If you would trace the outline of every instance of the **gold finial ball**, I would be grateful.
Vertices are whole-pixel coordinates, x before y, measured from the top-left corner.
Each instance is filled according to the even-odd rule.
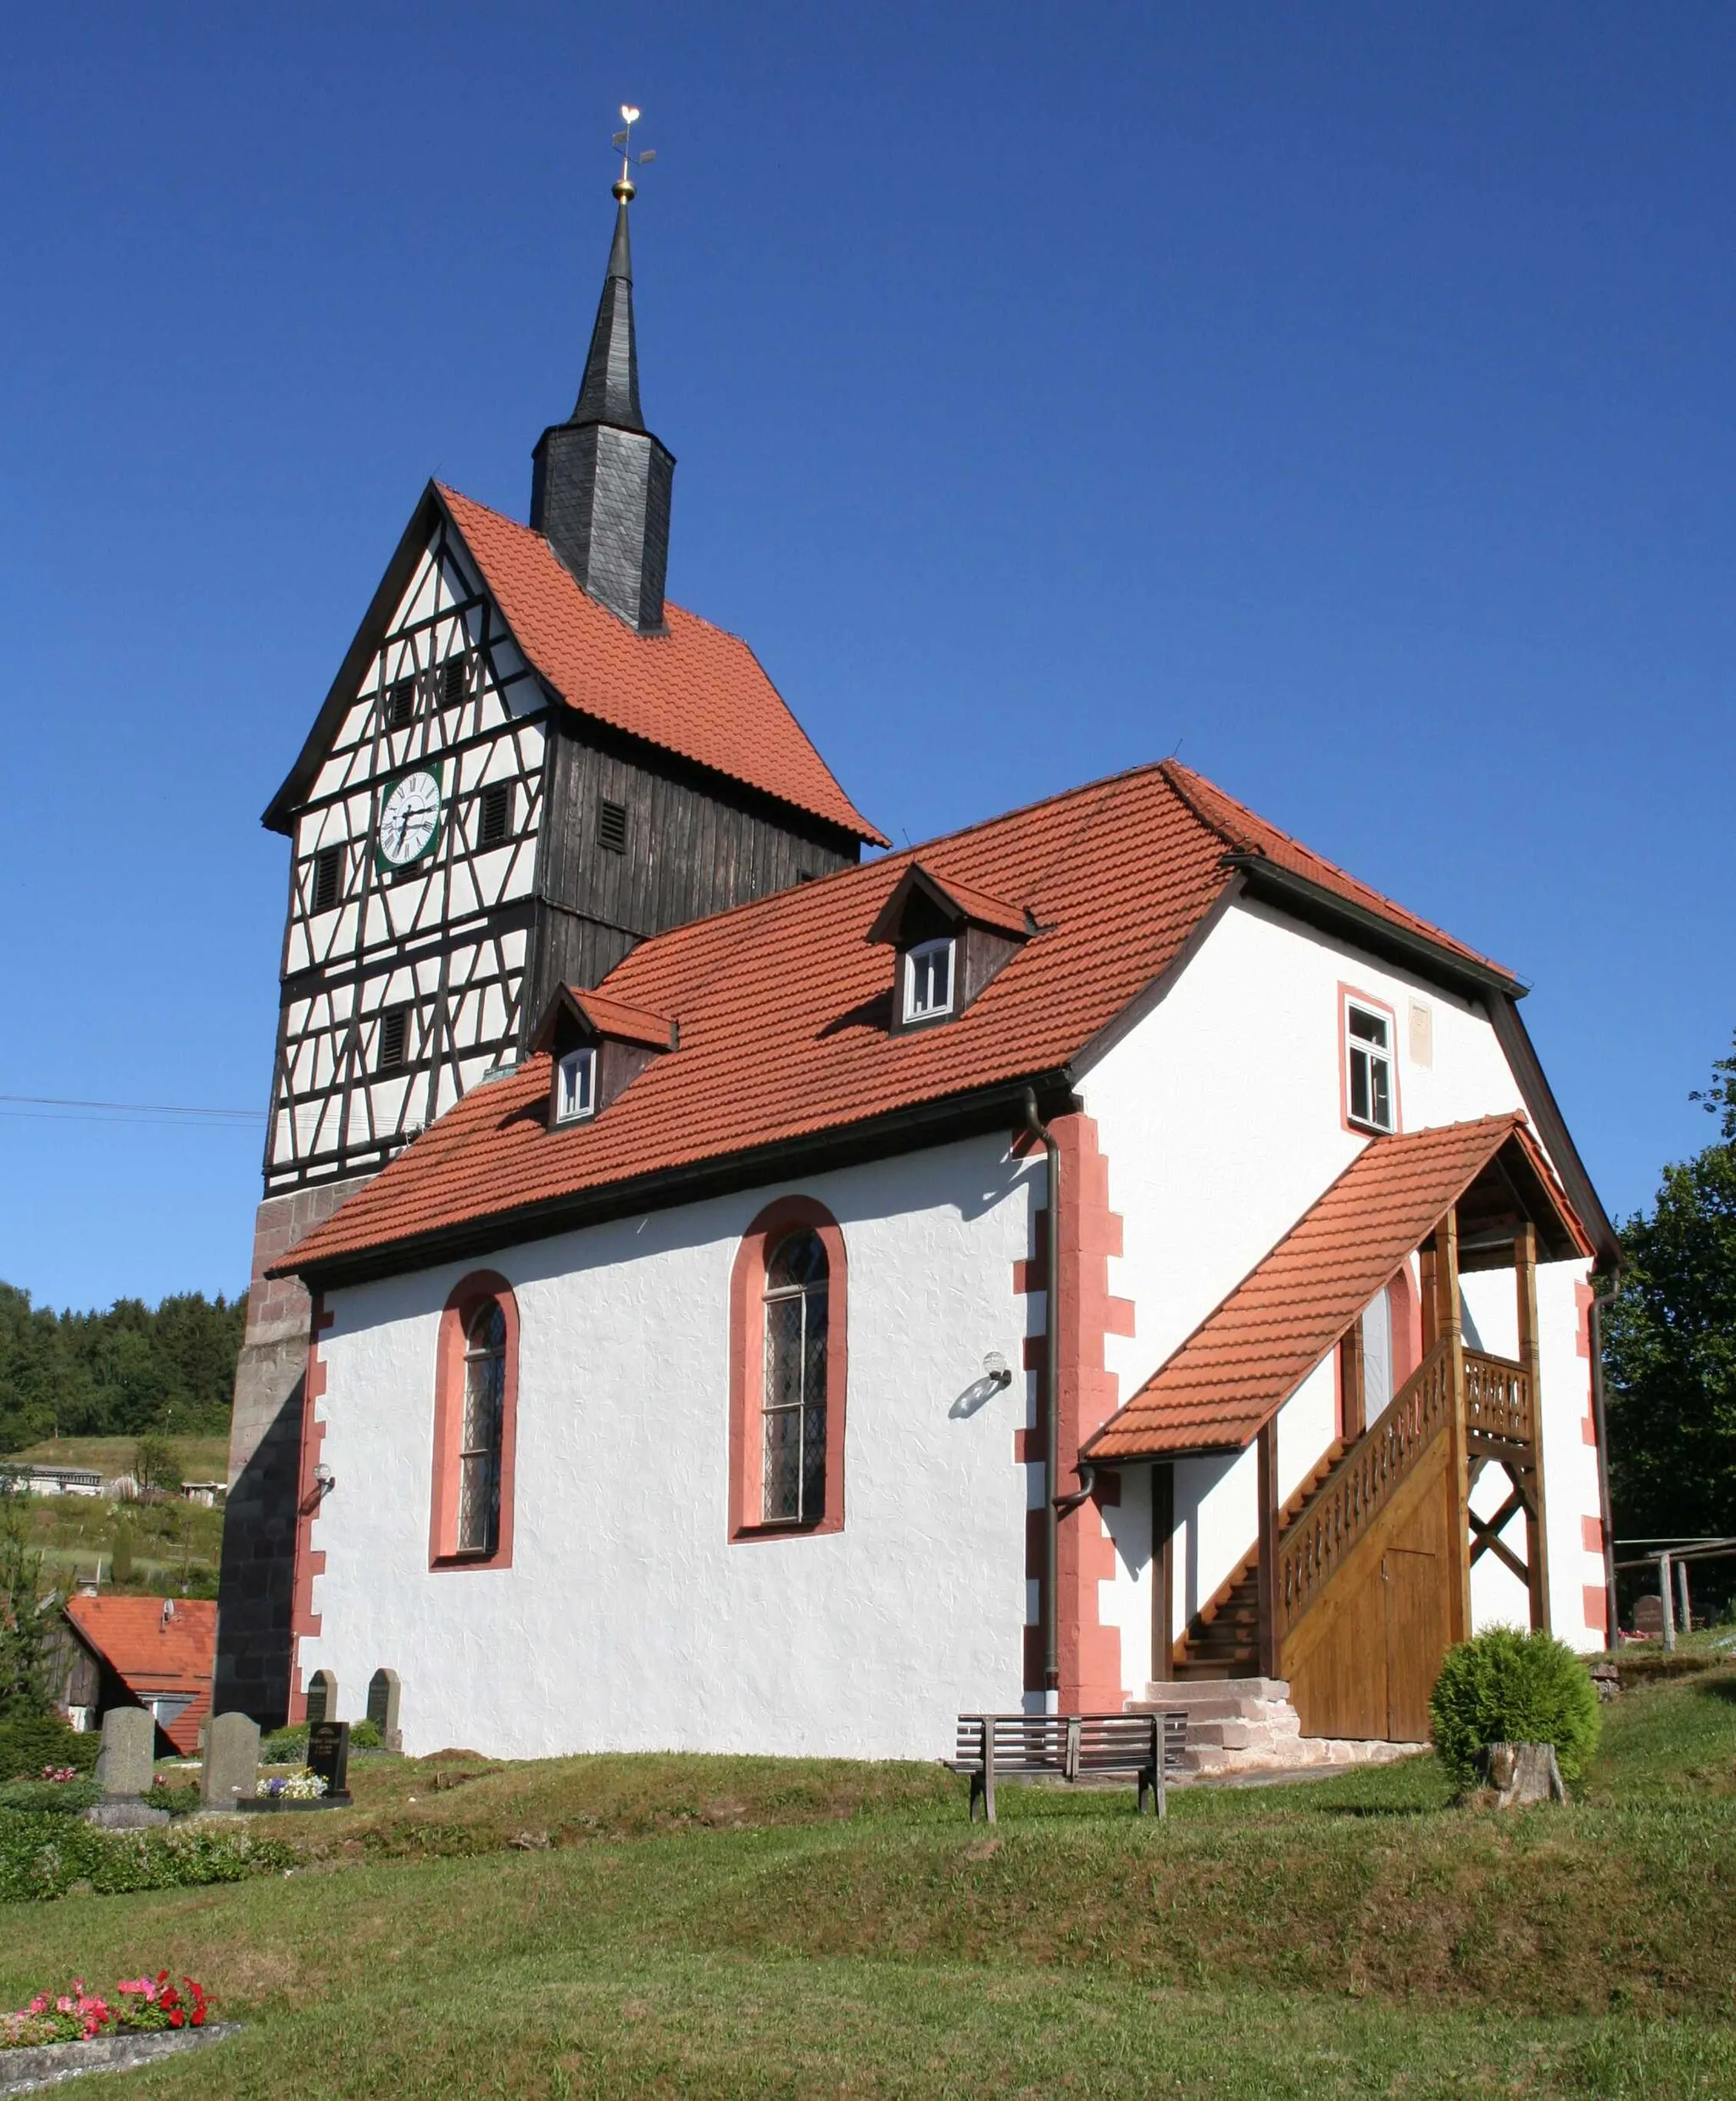
[[[631,203],[637,195],[636,186],[624,175],[612,185],[612,194],[616,200],[621,203]]]

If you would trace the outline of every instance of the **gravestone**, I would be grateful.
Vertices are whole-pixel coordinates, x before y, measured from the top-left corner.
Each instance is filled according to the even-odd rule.
[[[399,1718],[401,1686],[398,1673],[383,1668],[376,1670],[370,1682],[366,1709],[367,1719],[379,1728],[383,1745],[391,1751],[401,1751],[402,1744]]]
[[[140,1798],[150,1793],[153,1781],[155,1719],[147,1709],[135,1707],[110,1708],[103,1717],[103,1745],[95,1775],[106,1797]]]
[[[95,1773],[104,1797],[83,1812],[85,1820],[108,1830],[135,1829],[168,1822],[168,1814],[145,1799],[153,1790],[155,1725],[153,1714],[140,1708],[118,1708],[108,1710],[103,1718],[103,1747]]]
[[[337,1719],[337,1683],[331,1673],[323,1669],[314,1672],[309,1686],[306,1700],[306,1719],[310,1725]]]
[[[201,1805],[207,1810],[234,1810],[240,1800],[252,1801],[256,1792],[260,1734],[257,1723],[242,1713],[230,1713],[218,1717],[209,1725],[201,1775]]]
[[[326,1781],[326,1799],[348,1800],[347,1774],[349,1735],[349,1724],[329,1720],[310,1725],[307,1756],[308,1768]]]
[[[1648,1591],[1639,1595],[1634,1604],[1634,1627],[1636,1633],[1644,1637],[1661,1638],[1663,1630],[1663,1612],[1661,1598],[1656,1591]]]

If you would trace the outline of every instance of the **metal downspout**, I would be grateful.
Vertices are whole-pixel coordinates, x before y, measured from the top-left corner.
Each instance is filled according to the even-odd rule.
[[[1611,1506],[1609,1483],[1609,1456],[1605,1427],[1605,1386],[1602,1356],[1602,1310],[1620,1294],[1620,1269],[1616,1268],[1610,1290],[1592,1299],[1589,1321],[1591,1361],[1591,1390],[1594,1433],[1597,1441],[1597,1466],[1606,1597],[1607,1646],[1613,1652],[1619,1639]]]
[[[1059,1690],[1058,1630],[1058,1453],[1060,1430],[1060,1323],[1059,1315],[1060,1156],[1058,1140],[1039,1117],[1035,1090],[1027,1086],[1023,1095],[1027,1129],[1044,1147],[1047,1167],[1045,1228],[1045,1368],[1043,1617],[1043,1690],[1048,1695]]]

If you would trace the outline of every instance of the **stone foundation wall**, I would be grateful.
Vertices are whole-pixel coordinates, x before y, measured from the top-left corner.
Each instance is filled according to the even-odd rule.
[[[308,1295],[296,1278],[270,1279],[263,1273],[369,1179],[364,1176],[266,1199],[257,1213],[248,1325],[236,1371],[221,1564],[213,1712],[245,1712],[268,1730],[285,1721],[289,1704],[292,1597],[301,1427],[311,1306]]]

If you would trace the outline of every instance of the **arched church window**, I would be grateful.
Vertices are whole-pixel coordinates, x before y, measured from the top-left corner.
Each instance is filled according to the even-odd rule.
[[[808,1523],[822,1515],[825,1508],[829,1263],[819,1234],[810,1229],[798,1229],[779,1241],[767,1266],[765,1299],[765,1368],[763,1405],[763,1521],[769,1523]]]
[[[435,1396],[435,1463],[431,1528],[431,1566],[503,1568],[510,1565],[519,1323],[513,1293],[504,1278],[479,1272],[459,1284],[448,1300],[440,1326]]]
[[[458,1552],[462,1554],[487,1554],[493,1552],[498,1532],[501,1441],[504,1411],[506,1348],[506,1318],[498,1301],[490,1300],[475,1314],[469,1329],[465,1360],[465,1393],[459,1463]]]

